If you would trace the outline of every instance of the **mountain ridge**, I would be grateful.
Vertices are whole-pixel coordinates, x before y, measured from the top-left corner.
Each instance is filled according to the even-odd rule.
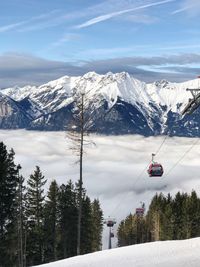
[[[13,100],[25,113],[30,122],[18,125],[18,128],[24,128],[38,130],[62,130],[69,129],[70,122],[73,118],[74,102],[74,95],[83,91],[87,97],[85,102],[88,106],[92,103],[100,114],[102,115],[95,119],[91,130],[101,133],[108,134],[125,134],[134,133],[141,134],[146,136],[164,134],[168,134],[182,136],[199,136],[199,130],[200,114],[199,110],[190,116],[180,117],[181,111],[191,97],[190,92],[186,91],[187,88],[199,88],[199,80],[197,79],[181,83],[172,83],[165,80],[157,81],[147,84],[136,79],[128,73],[124,72],[114,74],[110,72],[104,75],[100,75],[94,72],[89,72],[82,76],[72,77],[68,76],[64,76],[58,79],[39,86],[31,86],[8,88],[1,90],[1,94]],[[13,128],[11,124],[0,123],[0,128]],[[104,120],[99,120],[100,117],[104,118]],[[2,117],[2,112],[0,112],[0,117]],[[0,100],[0,108],[2,104]]]

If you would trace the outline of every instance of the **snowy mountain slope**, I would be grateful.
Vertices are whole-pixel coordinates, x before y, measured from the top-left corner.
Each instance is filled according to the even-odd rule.
[[[32,119],[30,117],[23,108],[17,102],[6,96],[0,93],[0,128],[2,129],[6,129],[10,128],[15,129],[27,127]]]
[[[200,87],[199,80],[197,79],[195,80],[194,80],[182,83],[170,83],[164,80],[160,81],[161,82],[156,82],[152,84],[147,84],[147,89],[148,93],[151,97],[154,102],[161,106],[166,106],[168,107],[168,111],[170,110],[173,112],[178,112],[180,111],[179,106],[179,104],[186,105],[188,101],[189,98],[191,98],[191,93],[185,89],[189,88],[196,88]]]
[[[29,86],[22,87],[18,87],[18,86],[10,88],[8,88],[1,90],[2,93],[8,96],[17,101],[23,100],[25,98],[29,95],[31,94],[29,93],[36,91],[37,89],[37,87],[36,86],[32,86],[28,85]]]
[[[104,75],[100,75],[93,72],[89,72],[83,76],[73,77],[66,76],[37,87],[26,86],[22,88],[16,87],[2,90],[1,92],[19,103],[25,102],[30,103],[27,113],[31,116],[32,121],[29,127],[34,129],[53,130],[63,130],[69,121],[59,119],[64,116],[63,111],[67,108],[73,114],[74,94],[84,92],[86,96],[86,105],[90,108],[92,104],[101,115],[94,121],[93,125],[97,132],[111,134],[137,133],[145,135],[161,134],[166,132],[176,135],[182,135],[182,128],[184,128],[188,120],[192,122],[184,131],[184,135],[195,136],[197,131],[196,127],[199,123],[198,117],[192,116],[185,121],[179,118],[180,110],[187,104],[190,97],[190,92],[186,91],[186,88],[198,88],[199,84],[198,79],[178,84],[165,81],[156,82],[152,84],[146,84],[134,78],[129,74],[124,72],[115,74],[111,73]],[[175,121],[180,125],[175,132],[172,128]],[[104,121],[99,119],[104,117]],[[120,122],[121,127],[117,127]]]
[[[200,238],[195,239],[184,240],[178,241],[163,241],[136,245],[120,248],[93,253],[86,255],[74,257],[67,259],[47,264],[40,265],[40,267],[105,267],[120,267],[124,266],[129,267],[171,267],[169,266],[178,267],[188,266],[193,267],[200,267]]]

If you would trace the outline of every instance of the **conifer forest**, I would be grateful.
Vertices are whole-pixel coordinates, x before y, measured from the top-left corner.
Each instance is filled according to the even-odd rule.
[[[15,164],[15,153],[12,148],[9,152],[4,143],[0,141],[0,240],[0,267],[31,266],[66,258],[76,255],[77,237],[78,199],[78,195],[79,183],[74,184],[71,180],[66,180],[66,184],[57,185],[56,179],[52,181],[46,193],[46,180],[39,166],[36,166],[34,172],[27,177],[25,182],[25,178],[20,174],[21,166]],[[86,190],[83,188],[82,203],[81,245],[81,254],[97,251],[101,249],[102,232],[103,228],[103,213],[98,199],[91,200],[87,195]]]
[[[137,215],[136,213],[130,214],[123,220],[120,223],[118,229],[118,246],[123,246],[142,243],[163,240],[176,240],[187,239],[196,237],[200,237],[200,200],[194,190],[190,194],[178,192],[173,198],[169,193],[166,197],[161,193],[154,196],[150,204],[148,211],[144,215],[142,214]]]

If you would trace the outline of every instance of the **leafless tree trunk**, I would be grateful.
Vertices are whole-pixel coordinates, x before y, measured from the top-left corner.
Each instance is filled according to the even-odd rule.
[[[82,92],[77,94],[75,97],[75,111],[73,125],[70,126],[71,131],[67,132],[67,138],[71,141],[72,145],[70,147],[73,152],[74,153],[78,156],[79,160],[78,159],[79,165],[79,183],[78,202],[79,206],[78,211],[78,216],[77,237],[77,255],[81,255],[81,230],[82,218],[82,214],[83,182],[83,161],[84,149],[85,145],[92,144],[92,143],[87,137],[91,126],[92,116],[94,116],[93,109],[90,105],[86,104],[86,96],[85,92]]]
[[[82,193],[83,175],[82,177],[83,171],[82,167],[83,163],[83,146],[84,128],[84,109],[83,111],[84,103],[84,94],[81,94],[81,103],[80,124],[81,122],[80,129],[81,127],[80,132],[81,136],[80,143],[80,168],[79,191],[79,206],[78,217],[78,221],[77,244],[77,255],[80,255],[80,249],[81,231],[81,226],[82,208]]]
[[[23,240],[23,201],[22,197],[23,191],[22,193],[23,183],[23,178],[20,174],[19,176],[19,171],[21,168],[20,164],[19,166],[18,164],[18,176],[19,180],[18,193],[18,255],[19,267],[23,267],[24,265],[24,257]]]

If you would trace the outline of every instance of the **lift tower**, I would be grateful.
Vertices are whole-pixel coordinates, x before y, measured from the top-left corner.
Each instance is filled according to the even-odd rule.
[[[189,88],[185,90],[190,91],[193,97],[192,99],[189,99],[189,102],[183,110],[182,113],[182,115],[188,114],[192,114],[200,105],[200,88],[193,89],[189,89]]]
[[[115,223],[116,225],[116,220],[112,218],[109,218],[105,220],[104,223],[105,224],[106,224],[108,228],[109,226],[109,242],[108,249],[111,249],[112,247],[111,237],[112,239],[114,236],[113,232],[111,230],[114,225]]]
[[[189,103],[186,106],[181,113],[183,114],[181,115],[191,114],[200,106],[200,87],[198,86],[199,88],[189,88],[185,90],[190,91],[193,97],[194,98],[189,99]],[[200,82],[200,76],[196,77],[199,79]]]

